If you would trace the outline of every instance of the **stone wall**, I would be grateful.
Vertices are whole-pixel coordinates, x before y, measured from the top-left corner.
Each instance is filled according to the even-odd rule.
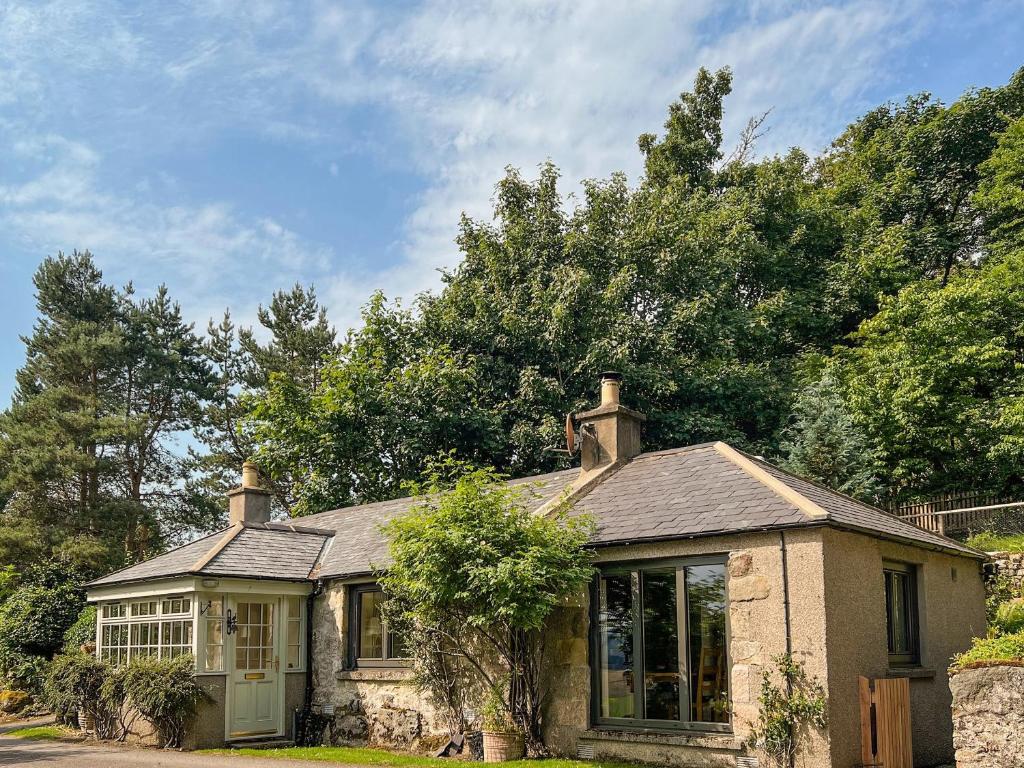
[[[1024,553],[996,552],[998,553],[990,553],[991,561],[990,567],[998,574],[1009,578],[1015,585],[1018,592],[1024,592]]]
[[[957,768],[1019,768],[1024,757],[1024,666],[988,666],[959,671],[951,677],[950,682]]]
[[[414,689],[410,679],[410,670],[402,668],[348,669],[346,665],[348,584],[334,581],[316,601],[313,618],[313,650],[314,708],[322,715],[324,723],[323,743],[334,745],[376,745],[409,749],[422,748],[442,741],[447,733],[427,698]]]

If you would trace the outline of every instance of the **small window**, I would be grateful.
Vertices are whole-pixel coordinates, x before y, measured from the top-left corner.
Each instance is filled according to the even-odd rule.
[[[886,608],[887,646],[890,664],[895,665],[919,664],[920,656],[918,606],[915,568],[911,565],[889,563],[884,567],[884,579]]]
[[[300,670],[304,665],[303,648],[302,602],[299,597],[287,597],[287,643],[286,666],[287,670]]]
[[[149,601],[135,602],[131,604],[131,617],[157,616],[157,602],[155,601]]]
[[[204,617],[205,625],[205,636],[203,660],[203,672],[224,672],[224,613],[222,596],[211,597],[205,607],[200,601],[200,615]]]
[[[163,599],[161,611],[163,615],[186,615],[191,613],[191,602],[190,598],[176,597]]]
[[[390,631],[381,614],[381,605],[383,601],[383,593],[377,585],[363,585],[351,588],[350,597],[350,658],[353,666],[397,666],[405,663],[408,658],[407,642],[401,633]]]
[[[127,616],[126,606],[122,603],[110,603],[102,605],[102,613],[101,615],[103,619],[123,618]]]

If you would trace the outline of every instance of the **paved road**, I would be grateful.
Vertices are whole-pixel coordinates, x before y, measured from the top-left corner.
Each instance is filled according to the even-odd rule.
[[[198,754],[95,744],[24,740],[0,735],[0,766],[26,766],[30,768],[255,768],[325,768],[329,763]]]

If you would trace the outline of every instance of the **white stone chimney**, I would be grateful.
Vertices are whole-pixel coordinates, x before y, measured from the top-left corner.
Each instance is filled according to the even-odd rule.
[[[232,525],[240,522],[259,523],[270,522],[271,493],[260,486],[258,465],[248,461],[243,463],[242,470],[242,482],[241,486],[228,491],[229,505],[229,521]]]
[[[642,414],[620,404],[621,373],[605,372],[600,375],[601,402],[597,408],[576,414],[576,420],[580,423],[581,437],[581,472],[585,474],[609,465],[625,463],[641,452],[640,425],[647,418]]]

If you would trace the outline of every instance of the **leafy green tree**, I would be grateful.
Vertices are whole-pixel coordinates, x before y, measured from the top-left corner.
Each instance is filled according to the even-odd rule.
[[[500,691],[509,714],[526,735],[532,753],[542,752],[541,705],[544,697],[543,632],[547,618],[561,601],[582,591],[592,574],[591,557],[585,547],[594,529],[586,517],[567,517],[565,509],[549,515],[536,515],[524,501],[529,488],[508,486],[503,477],[487,469],[468,470],[463,464],[449,462],[435,467],[421,488],[422,501],[407,514],[385,525],[391,562],[380,578],[386,601],[385,611],[403,623],[443,633],[460,657],[473,667],[489,691]],[[413,648],[414,655],[425,649]]]
[[[1024,118],[1018,118],[999,135],[997,147],[988,159],[980,165],[981,179],[974,199],[975,207],[984,215],[985,245],[990,255],[1008,249],[1024,247]]]
[[[874,445],[897,499],[954,490],[982,489],[997,493],[1012,493],[1021,489],[1024,454],[1024,296],[1024,252],[1023,248],[979,269],[955,274],[946,286],[935,280],[912,284],[884,304],[878,315],[866,321],[855,335],[857,346],[845,355],[848,367],[846,386],[852,411]]]
[[[784,457],[782,466],[793,473],[819,482],[831,488],[869,502],[878,502],[881,491],[874,451],[843,398],[838,382],[827,372],[802,391],[795,401],[792,421],[783,432],[782,450]]]

